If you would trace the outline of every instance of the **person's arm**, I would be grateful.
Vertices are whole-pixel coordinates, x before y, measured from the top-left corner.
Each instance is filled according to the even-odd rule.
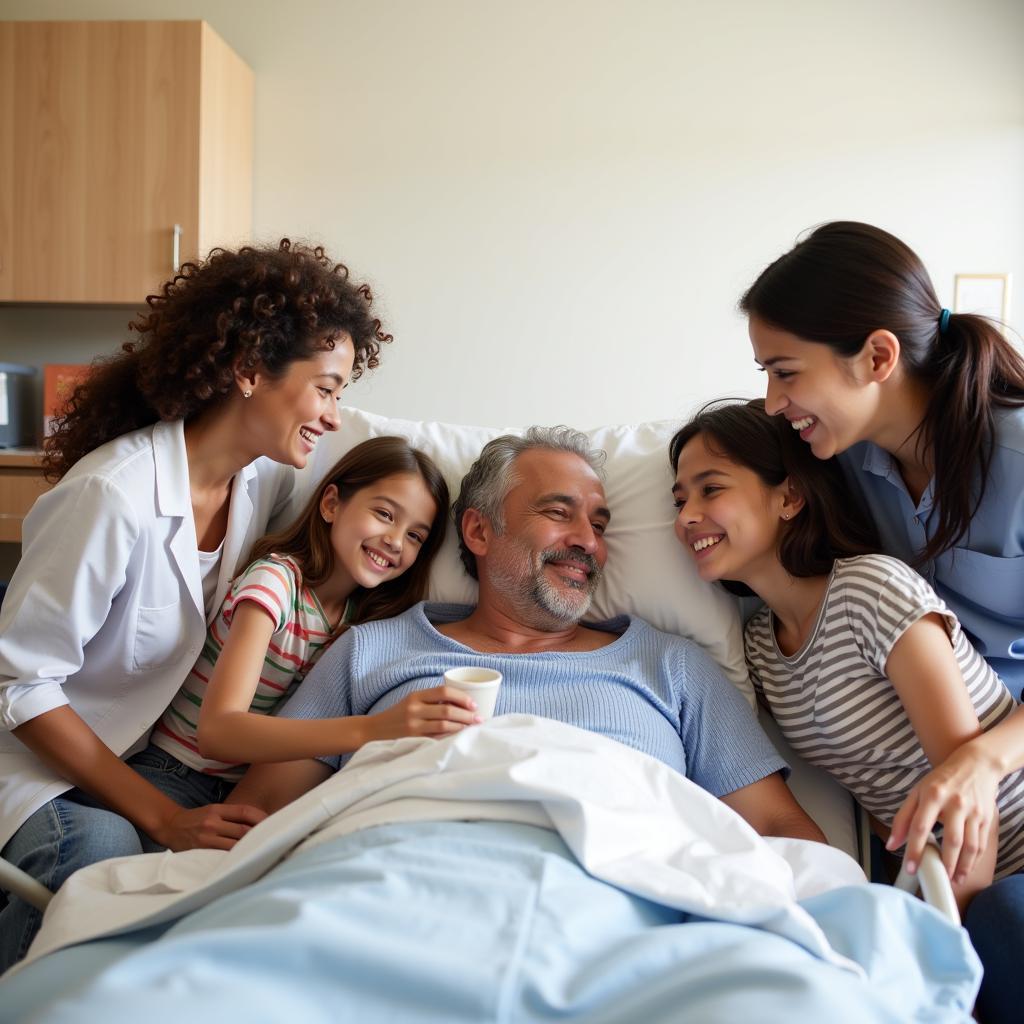
[[[124,492],[103,476],[87,475],[62,482],[38,500],[25,523],[25,550],[4,601],[0,639],[0,722],[47,767],[125,817],[158,842],[175,850],[202,845],[228,848],[263,815],[254,809],[220,806],[186,811],[157,790],[118,758],[71,705],[64,686],[86,663],[88,643],[106,624],[120,592],[127,584],[127,572],[141,532],[134,507]],[[120,685],[118,676],[127,670],[114,656],[107,666],[111,688]]]
[[[262,764],[352,753],[372,741],[414,736],[439,739],[481,720],[475,713],[475,703],[463,692],[450,687],[441,686],[411,694],[389,710],[370,715],[309,719],[302,719],[243,712],[222,716],[222,742],[216,747],[200,741],[201,755],[235,763]]]
[[[454,688],[438,687],[410,695],[388,711],[373,715],[304,718],[271,716],[249,710],[276,624],[266,607],[256,601],[243,600],[235,605],[229,630],[203,698],[199,716],[197,739],[201,756],[235,764],[272,763],[351,753],[370,741],[412,736],[441,737],[478,721],[472,699]]]
[[[895,849],[906,843],[906,860],[917,866],[920,862],[927,839],[936,823],[944,818],[947,808],[985,807],[995,803],[999,784],[1007,775],[1024,767],[1024,706],[1019,706],[1000,723],[959,747],[917,783],[893,820],[888,848]],[[949,825],[944,825],[945,836],[952,837]]]
[[[278,626],[266,606],[251,600],[242,600],[234,606],[229,629],[203,697],[198,720],[197,743],[202,757],[237,764],[287,761],[299,758],[351,752],[366,742],[359,718],[334,718],[315,721],[280,719],[250,711],[272,638]]]
[[[790,837],[827,843],[824,835],[795,799],[785,782],[782,773],[786,766],[741,694],[703,650],[688,642],[682,649],[686,658],[677,671],[687,683],[681,718],[681,736],[687,760],[687,776],[739,813],[760,835]]]
[[[69,706],[65,705],[35,717],[13,730],[13,734],[50,768],[79,788],[103,801],[107,807],[126,818],[160,844],[174,850],[204,847],[227,850],[266,815],[255,807],[235,803],[208,805],[193,809],[182,808],[117,757]]]
[[[801,839],[827,843],[826,837],[793,796],[780,773],[776,772],[756,782],[724,795],[719,799],[747,821],[760,835]]]
[[[954,754],[983,735],[941,615],[930,613],[910,626],[894,645],[884,668],[905,709],[929,762],[941,769]],[[887,848],[896,849],[909,837],[905,860],[909,872],[916,871],[927,837],[937,820],[943,821],[942,860],[959,898],[991,884],[997,850],[997,825],[996,790],[1001,777],[991,770],[976,777],[961,776],[957,790],[947,789],[936,803],[934,771],[916,785],[893,821]],[[921,814],[922,796],[928,800],[928,814]]]
[[[292,802],[330,777],[334,770],[328,765],[315,759],[302,759],[278,764],[259,764],[251,766],[230,795],[232,800],[254,806],[269,814]]]

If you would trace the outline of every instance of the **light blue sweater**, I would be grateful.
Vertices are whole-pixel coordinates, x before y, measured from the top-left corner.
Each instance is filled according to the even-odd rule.
[[[591,623],[591,627],[620,635],[610,644],[593,652],[550,652],[530,654],[481,654],[439,633],[431,622],[447,623],[468,617],[471,607],[421,603],[400,616],[351,628],[328,650],[279,714],[291,718],[320,718],[370,714],[387,709],[412,692],[440,685],[446,669],[475,665],[495,669],[504,676],[494,714],[523,713],[553,718],[604,735],[659,759],[715,795],[720,797],[786,768],[739,693],[697,643],[659,631],[637,617],[622,617],[607,623]],[[337,769],[343,758],[322,759]]]

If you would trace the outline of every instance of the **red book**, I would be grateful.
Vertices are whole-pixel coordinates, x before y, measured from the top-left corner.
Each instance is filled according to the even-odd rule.
[[[45,437],[51,433],[53,418],[62,412],[77,383],[87,375],[90,367],[86,364],[46,364],[43,368],[43,432]]]

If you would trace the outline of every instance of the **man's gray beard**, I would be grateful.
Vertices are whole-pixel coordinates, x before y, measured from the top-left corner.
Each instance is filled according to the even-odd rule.
[[[490,569],[491,581],[497,591],[505,596],[519,612],[525,624],[543,629],[559,628],[579,622],[589,611],[603,571],[589,555],[581,557],[579,553],[563,549],[543,551],[535,564],[530,547],[518,541],[509,539],[515,550],[504,560]],[[569,560],[573,559],[587,563],[591,571],[586,583],[569,582],[570,591],[555,586],[544,576],[544,566],[550,561]]]

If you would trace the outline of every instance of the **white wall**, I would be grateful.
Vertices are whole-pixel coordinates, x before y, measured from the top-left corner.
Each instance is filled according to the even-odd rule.
[[[206,18],[256,72],[255,230],[263,241],[286,235],[316,239],[371,283],[396,339],[379,371],[345,398],[375,412],[485,424],[565,421],[580,425],[679,416],[703,398],[760,390],[735,300],[754,275],[810,225],[836,217],[870,220],[902,236],[926,259],[942,299],[951,305],[954,272],[1011,271],[1017,274],[1016,328],[1024,326],[1024,8],[1017,0],[894,0],[753,2],[562,0],[393,0],[281,3],[277,0],[0,0],[0,18]],[[125,310],[0,308],[0,359],[82,361],[124,339]]]

